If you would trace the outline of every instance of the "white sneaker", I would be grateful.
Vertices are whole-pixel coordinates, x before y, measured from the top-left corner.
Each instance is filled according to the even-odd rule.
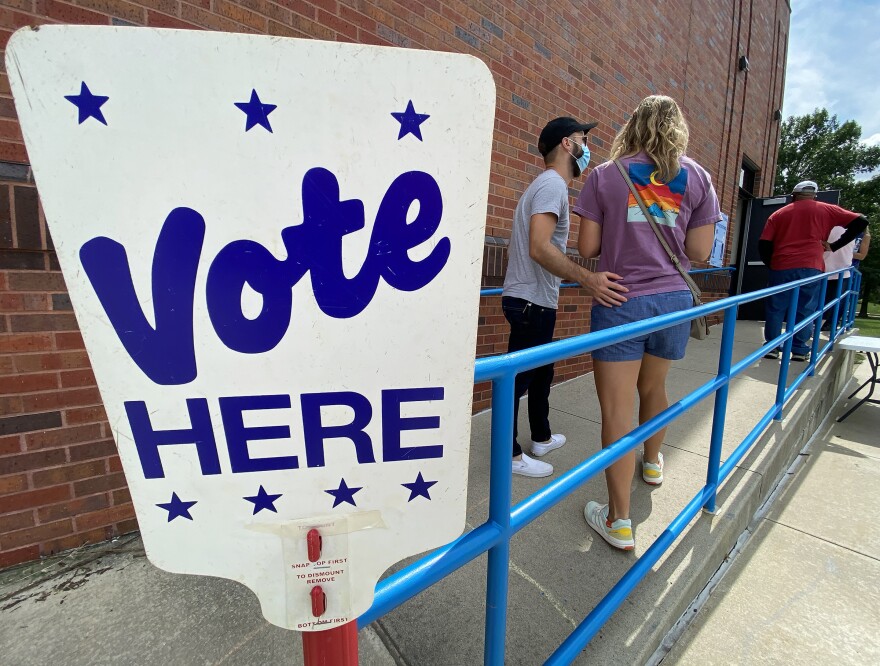
[[[603,505],[590,500],[585,507],[584,516],[589,526],[593,529],[608,543],[617,549],[629,551],[634,549],[634,542],[631,519],[618,519],[612,524],[607,520],[608,508],[607,504]]]
[[[550,464],[540,461],[532,459],[523,453],[520,460],[512,460],[512,473],[534,478],[550,476],[553,472],[553,468]]]
[[[533,455],[541,457],[551,451],[563,447],[567,441],[565,436],[561,434],[552,434],[550,440],[546,442],[538,442],[532,441],[531,451]]]
[[[664,479],[663,475],[664,459],[661,451],[658,455],[658,464],[648,462],[642,459],[642,473],[643,481],[648,484],[657,486],[662,484]]]

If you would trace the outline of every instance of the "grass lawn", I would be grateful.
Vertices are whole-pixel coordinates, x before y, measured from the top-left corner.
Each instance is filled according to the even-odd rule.
[[[880,304],[874,303],[868,303],[868,318],[866,319],[856,317],[855,326],[859,328],[859,334],[871,337],[880,337]],[[859,302],[859,309],[861,306],[861,302]]]
[[[880,338],[880,318],[876,318],[866,319],[856,318],[855,325],[859,330],[858,334],[870,337],[876,337]]]

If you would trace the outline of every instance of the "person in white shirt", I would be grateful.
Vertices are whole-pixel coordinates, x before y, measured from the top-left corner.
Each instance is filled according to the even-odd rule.
[[[831,231],[827,240],[823,244],[825,251],[823,255],[826,272],[834,271],[852,266],[855,247],[855,240],[849,243],[836,251],[832,251],[830,246],[842,236],[845,230],[843,227],[834,227]],[[841,294],[845,293],[849,286],[851,271],[829,275],[825,301],[826,305],[837,297],[837,281],[840,275],[843,275],[844,282],[842,287]],[[830,330],[833,310],[829,310],[825,315],[822,330]],[[844,313],[844,305],[842,301],[838,311],[838,329],[842,322]]]

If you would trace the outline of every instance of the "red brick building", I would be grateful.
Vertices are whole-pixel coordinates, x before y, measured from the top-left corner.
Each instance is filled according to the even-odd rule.
[[[730,241],[736,242],[741,199],[769,195],[775,166],[790,11],[788,0],[674,0],[643,2],[611,0],[542,2],[529,0],[0,0],[0,50],[18,27],[58,22],[232,31],[470,53],[482,59],[492,71],[497,87],[497,108],[484,259],[483,285],[500,285],[506,261],[506,243],[517,198],[543,166],[535,145],[538,130],[553,116],[570,115],[601,123],[590,135],[594,163],[606,159],[613,136],[642,96],[657,93],[669,94],[680,102],[692,128],[689,154],[710,170],[725,213],[731,217]],[[137,526],[116,451],[39,203],[4,69],[0,75],[0,568],[133,530]],[[507,329],[497,297],[485,297],[481,309],[478,356],[505,351]],[[589,299],[579,290],[567,289],[560,303],[558,337],[567,337],[588,331]],[[588,356],[558,365],[557,380],[565,380],[591,370]],[[726,294],[727,278],[706,278],[703,286],[717,297]],[[488,387],[476,386],[475,409],[488,407]]]

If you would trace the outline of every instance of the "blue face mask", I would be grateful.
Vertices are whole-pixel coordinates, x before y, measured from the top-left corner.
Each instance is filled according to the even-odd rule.
[[[586,171],[590,161],[590,151],[587,145],[580,144],[580,148],[582,149],[582,154],[577,158],[573,153],[572,156],[576,162],[578,173],[574,175],[577,177]]]
[[[590,151],[587,145],[582,145],[581,147],[583,151],[581,156],[576,159],[577,164],[582,174],[585,172],[589,164],[590,160]]]

